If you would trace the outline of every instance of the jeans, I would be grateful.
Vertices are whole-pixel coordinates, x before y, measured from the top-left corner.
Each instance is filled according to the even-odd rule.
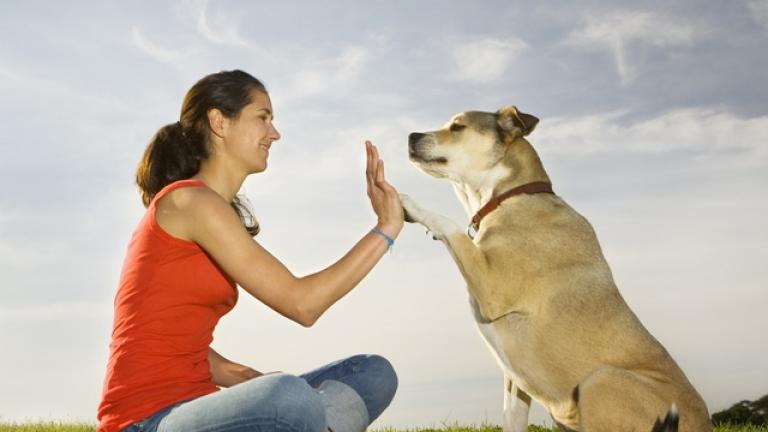
[[[334,432],[361,432],[380,415],[393,399],[398,384],[397,377],[391,364],[379,355],[357,355],[327,365],[297,377],[289,374],[268,374],[207,395],[173,404],[160,410],[146,419],[128,426],[122,432],[234,432],[249,431],[272,432],[324,432],[328,427]]]

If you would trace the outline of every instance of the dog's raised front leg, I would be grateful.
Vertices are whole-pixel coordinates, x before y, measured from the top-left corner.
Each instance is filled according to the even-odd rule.
[[[505,376],[504,383],[503,429],[503,432],[523,432],[527,431],[528,423],[528,417],[530,408],[531,398],[528,394],[521,390],[516,386],[511,378]]]
[[[494,295],[494,287],[487,283],[488,265],[485,255],[474,243],[470,237],[451,219],[424,209],[411,198],[404,194],[400,194],[400,199],[406,213],[406,221],[419,223],[426,227],[432,234],[434,239],[442,241],[446,246],[463,276],[484,320],[493,321],[508,312],[509,304],[499,304],[495,299],[504,298],[504,296]]]
[[[427,228],[432,234],[435,240],[445,241],[447,235],[451,235],[455,233],[461,233],[459,226],[449,218],[432,212],[421,207],[411,198],[408,195],[400,194],[400,199],[405,211],[405,215],[406,221],[419,223]]]

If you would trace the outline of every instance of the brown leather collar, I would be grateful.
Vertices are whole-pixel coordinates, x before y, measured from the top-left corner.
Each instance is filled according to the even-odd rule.
[[[468,233],[472,238],[471,230],[478,231],[480,222],[485,216],[494,210],[506,199],[516,195],[527,194],[545,193],[554,194],[551,183],[545,182],[532,182],[514,188],[494,197],[477,212],[472,219],[468,227]]]

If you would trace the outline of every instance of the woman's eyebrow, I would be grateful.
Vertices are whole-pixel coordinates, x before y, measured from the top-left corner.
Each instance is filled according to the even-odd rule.
[[[258,111],[265,111],[268,115],[271,118],[269,119],[274,119],[274,116],[272,112],[269,108],[263,107],[265,108],[259,108]]]

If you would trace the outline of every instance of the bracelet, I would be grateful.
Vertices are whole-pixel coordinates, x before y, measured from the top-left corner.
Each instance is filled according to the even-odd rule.
[[[394,240],[386,234],[376,228],[374,228],[370,231],[383,237],[387,242],[389,251],[391,252],[393,244],[394,244]]]

